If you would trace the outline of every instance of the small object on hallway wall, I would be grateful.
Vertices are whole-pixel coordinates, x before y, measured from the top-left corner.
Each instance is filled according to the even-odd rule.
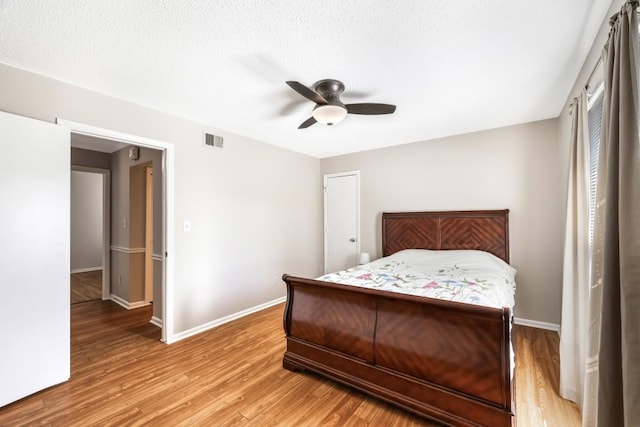
[[[139,159],[139,147],[137,146],[130,146],[129,149],[129,156],[130,160],[134,160],[134,161]]]
[[[360,260],[359,264],[366,264],[370,262],[370,256],[368,252],[362,252],[360,255]]]

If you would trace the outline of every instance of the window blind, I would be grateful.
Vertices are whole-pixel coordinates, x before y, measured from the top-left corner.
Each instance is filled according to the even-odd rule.
[[[589,241],[591,246],[593,238],[596,196],[597,173],[598,165],[599,148],[601,136],[602,115],[603,105],[603,85],[601,85],[592,96],[589,103],[588,119],[589,143],[590,144],[589,151]]]

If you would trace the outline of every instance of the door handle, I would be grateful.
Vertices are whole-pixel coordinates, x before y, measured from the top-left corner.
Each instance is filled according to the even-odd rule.
[[[356,242],[356,239],[354,238],[350,238],[350,242]]]

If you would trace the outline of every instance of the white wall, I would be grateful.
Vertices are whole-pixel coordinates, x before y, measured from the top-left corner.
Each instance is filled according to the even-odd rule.
[[[79,171],[71,171],[71,272],[102,269],[102,250],[103,192],[102,174]]]
[[[381,213],[385,211],[419,211],[442,210],[509,209],[511,264],[518,269],[515,315],[521,318],[555,324],[559,323],[560,308],[561,250],[561,212],[559,192],[559,169],[556,157],[558,140],[556,119],[532,123],[324,159],[320,162],[323,174],[352,170],[361,170],[361,250],[369,252],[377,257],[381,256]]]
[[[232,314],[285,296],[285,289],[280,279],[283,273],[316,276],[322,272],[322,186],[319,160],[217,129],[0,64],[0,110],[53,122],[56,117],[171,143],[175,145],[175,223],[167,225],[175,232],[175,247],[168,249],[175,262],[175,333],[181,333]],[[223,136],[225,147],[220,150],[203,147],[203,131]],[[187,233],[182,230],[184,220],[191,220],[192,230]]]

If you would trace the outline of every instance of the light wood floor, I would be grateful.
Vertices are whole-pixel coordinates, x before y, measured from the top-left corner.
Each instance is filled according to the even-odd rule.
[[[102,298],[102,270],[97,270],[93,271],[76,273],[71,273],[70,284],[71,304],[75,304],[80,302],[84,302],[94,300],[98,300]]]
[[[150,306],[128,311],[109,301],[100,300],[72,305],[71,380],[0,409],[0,426],[14,426],[42,424],[54,426],[130,425],[172,426],[176,425],[311,426],[434,426],[425,420],[309,373],[293,373],[282,368],[281,361],[285,345],[282,327],[282,305],[262,311],[168,346],[160,342],[160,330],[148,322],[152,314]],[[575,405],[558,397],[558,338],[557,333],[524,327],[516,327],[517,387],[517,423],[519,427],[536,426],[579,426],[580,418]]]

